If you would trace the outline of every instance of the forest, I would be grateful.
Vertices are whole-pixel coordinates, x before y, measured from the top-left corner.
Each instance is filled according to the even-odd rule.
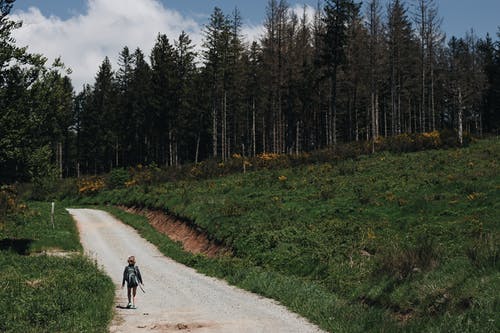
[[[73,87],[64,59],[56,59],[51,65],[43,55],[30,53],[13,39],[12,32],[23,23],[11,21],[9,15],[15,0],[0,0],[0,183],[27,181],[50,174],[59,177],[75,177],[105,173],[113,169],[140,165],[177,166],[211,159],[224,162],[235,155],[249,157],[264,153],[296,154],[358,141],[372,141],[406,134],[453,130],[461,141],[464,135],[483,136],[500,130],[500,26],[496,36],[477,36],[472,30],[462,37],[446,36],[441,28],[442,19],[436,0],[417,0],[409,5],[399,0],[391,0],[387,6],[379,0],[369,0],[362,6],[360,2],[349,0],[328,0],[318,4],[313,18],[294,12],[286,0],[268,0],[263,34],[259,40],[249,42],[242,34],[242,14],[236,9],[229,14],[216,7],[204,27],[202,45],[194,45],[188,34],[182,33],[175,40],[159,33],[149,55],[139,48],[123,46],[116,69],[105,57],[95,75],[95,81],[82,87]]]

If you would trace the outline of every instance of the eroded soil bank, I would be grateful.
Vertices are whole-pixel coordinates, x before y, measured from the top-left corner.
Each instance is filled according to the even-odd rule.
[[[139,215],[145,216],[153,227],[159,232],[166,235],[171,239],[182,244],[184,250],[196,254],[202,254],[211,257],[233,255],[230,249],[212,240],[201,230],[188,221],[180,219],[174,216],[169,215],[162,211],[145,209],[144,208],[119,206],[119,208],[127,212]]]

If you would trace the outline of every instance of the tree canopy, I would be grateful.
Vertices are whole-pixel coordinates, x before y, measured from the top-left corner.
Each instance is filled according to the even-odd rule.
[[[114,168],[141,165],[173,166],[209,159],[223,161],[235,154],[252,155],[263,153],[296,153],[333,146],[339,143],[447,129],[478,135],[497,133],[500,127],[500,29],[496,41],[489,35],[482,38],[470,33],[463,37],[444,38],[437,6],[433,0],[420,0],[412,10],[401,0],[391,0],[384,13],[379,0],[370,0],[364,13],[359,2],[350,0],[327,0],[323,8],[318,7],[314,18],[308,18],[305,7],[302,15],[297,15],[284,0],[268,2],[263,34],[260,40],[248,42],[242,34],[242,15],[237,8],[228,15],[216,6],[204,29],[204,40],[198,49],[184,31],[174,40],[159,32],[149,56],[138,48],[123,47],[115,70],[108,57],[104,58],[92,82],[75,95],[69,76],[71,72],[59,58],[50,67],[42,55],[28,53],[26,48],[17,45],[10,33],[21,25],[8,19],[14,0],[0,0],[0,178],[2,183],[20,180],[29,180],[42,172],[33,166],[47,162],[58,176],[74,176],[106,172]]]

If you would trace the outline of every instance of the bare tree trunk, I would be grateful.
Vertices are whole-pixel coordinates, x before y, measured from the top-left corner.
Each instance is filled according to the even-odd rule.
[[[119,163],[119,153],[118,144],[118,140],[116,140],[115,143],[115,167],[118,167]]]
[[[221,123],[222,121],[221,128],[221,155],[222,161],[226,161],[226,92],[224,91],[221,108],[222,112],[222,116]]]
[[[479,115],[479,135],[482,139],[483,137],[483,112],[480,112]]]
[[[175,149],[175,160],[176,166],[179,166],[180,162],[179,157],[179,152],[178,145],[179,145],[177,141],[176,140]]]
[[[396,106],[396,90],[395,83],[393,80],[395,80],[395,78],[393,78],[392,82],[391,83],[391,135],[393,135],[394,137],[396,130],[395,132]]]
[[[298,155],[300,150],[300,121],[297,121],[296,124],[296,132],[295,149],[295,154]]]
[[[420,4],[421,26],[420,32],[421,36],[421,97],[422,119],[422,132],[426,132],[426,115],[425,117],[426,110],[426,106],[425,81],[426,77],[425,54],[426,32],[427,28],[426,13],[427,9],[426,4],[424,0],[420,0]]]
[[[434,86],[434,68],[433,63],[432,54],[431,52],[430,67],[430,75],[431,83],[430,81],[431,89],[431,107],[432,127],[432,131],[436,131],[436,123],[435,118],[436,120],[435,109],[435,105]]]
[[[377,137],[376,128],[376,121],[375,116],[376,118],[376,113],[375,100],[376,100],[374,91],[373,93],[372,91],[371,98],[371,108],[368,110],[369,116],[371,112],[371,126],[372,146],[372,153],[376,152],[375,151],[374,143]],[[356,140],[358,139],[356,134]]]
[[[245,146],[243,142],[242,145],[242,159],[243,169],[243,173],[246,173],[246,165],[245,150]]]
[[[255,156],[256,154],[256,117],[255,102],[255,98],[253,98],[252,105],[252,156]]]
[[[384,136],[387,137],[388,133],[387,115],[387,110],[385,107],[384,112]]]
[[[401,112],[402,114],[401,107],[401,93],[402,92],[398,91],[398,99],[397,116],[397,123],[396,132],[398,135],[401,134]]]
[[[273,147],[272,151],[273,153],[277,153],[277,133],[276,124],[277,120],[274,120],[273,123]]]
[[[212,121],[213,119],[212,128],[212,140],[213,156],[214,158],[217,157],[218,153],[218,142],[217,123],[217,116],[216,107],[214,106],[212,110]]]
[[[172,136],[172,131],[170,128],[168,135],[168,141],[169,139],[168,145],[168,149],[169,153],[168,154],[168,166],[172,166],[173,164],[173,153]]]
[[[196,142],[195,155],[195,164],[197,164],[198,163],[199,155],[200,137],[200,134],[198,133]]]
[[[411,97],[410,96],[408,101],[409,115],[409,126],[408,131],[409,133],[413,133],[413,123],[412,125],[413,117],[413,109],[411,99]]]
[[[379,122],[380,116],[379,99],[379,95],[377,91],[375,94],[375,119],[374,117],[375,123],[375,138],[378,138],[380,134],[380,126]]]
[[[330,114],[329,120],[330,122],[329,143],[335,146],[337,143],[336,120],[337,115],[336,108],[336,99],[337,91],[336,87],[337,81],[337,70],[333,68],[333,72],[330,78],[330,106],[329,108]]]
[[[463,108],[462,93],[461,88],[458,88],[458,137],[460,145],[463,145]]]
[[[265,153],[266,151],[266,127],[265,118],[263,115],[262,120],[262,153]]]
[[[376,135],[375,134],[375,94],[373,90],[372,91],[370,97],[370,106],[367,110],[367,132],[370,132],[372,140],[374,140]]]
[[[59,142],[57,144],[57,155],[56,153],[57,159],[56,157],[58,168],[58,175],[59,179],[62,179],[63,177],[63,164],[62,162],[63,158],[63,153],[62,144],[63,143]]]
[[[356,142],[359,141],[359,131],[358,114],[358,110],[359,109],[355,108],[355,121],[354,130],[355,140]],[[369,132],[368,129],[367,132]]]

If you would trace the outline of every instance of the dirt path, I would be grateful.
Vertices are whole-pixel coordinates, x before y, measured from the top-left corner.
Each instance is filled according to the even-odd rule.
[[[116,297],[116,306],[123,306],[127,304],[126,291],[120,289],[122,274],[128,255],[135,255],[143,276],[146,290],[145,294],[138,290],[136,301],[138,309],[132,310],[118,308],[109,332],[201,332],[232,332],[294,332],[301,333],[322,331],[275,302],[233,287],[222,281],[199,274],[194,270],[178,263],[162,255],[157,248],[139,236],[134,229],[117,220],[106,212],[87,209],[67,209],[77,222],[81,240],[86,253],[97,261],[113,280],[117,288]]]

